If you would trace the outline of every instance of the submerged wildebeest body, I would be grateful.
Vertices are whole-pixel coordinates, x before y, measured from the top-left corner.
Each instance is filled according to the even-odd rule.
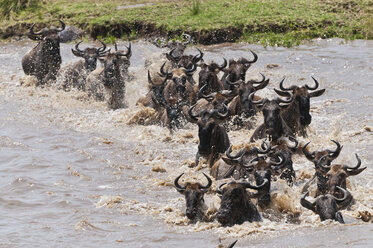
[[[291,129],[287,125],[282,116],[283,109],[286,109],[293,99],[293,95],[290,93],[288,94],[289,98],[288,100],[285,100],[278,98],[274,100],[269,100],[266,98],[257,101],[253,101],[255,92],[250,94],[249,98],[253,104],[257,105],[262,111],[264,119],[264,123],[259,126],[254,132],[254,133],[250,139],[250,142],[253,142],[258,139],[265,139],[268,135],[270,140],[275,141],[283,136],[291,136],[292,134]],[[280,105],[281,103],[286,105]]]
[[[226,90],[227,89],[231,89],[235,88],[233,86],[228,83],[231,82],[235,82],[239,80],[246,81],[246,73],[252,64],[256,62],[258,58],[257,54],[252,51],[251,52],[254,56],[253,60],[250,61],[245,58],[240,58],[240,59],[236,61],[232,59],[230,60],[229,61],[228,67],[224,70],[224,73],[222,77],[222,82]]]
[[[307,148],[310,142],[305,144],[302,149],[303,153],[309,161],[313,162],[315,166],[315,173],[311,179],[305,184],[302,190],[302,193],[305,193],[312,182],[316,180],[317,187],[316,196],[326,194],[328,190],[326,173],[329,171],[332,161],[338,157],[342,148],[339,142],[334,140],[330,140],[337,145],[336,150],[325,149],[325,150],[309,152]]]
[[[193,64],[197,64],[199,62],[203,59],[203,54],[200,49],[197,48],[199,54],[192,56],[194,55],[187,55],[175,56],[174,51],[175,53],[176,48],[175,48],[170,51],[170,52],[166,54],[166,58],[171,62],[171,68],[175,69],[176,68],[182,68],[189,69],[193,67]]]
[[[204,186],[199,183],[192,183],[188,182],[183,186],[179,184],[179,180],[184,173],[182,173],[174,180],[174,184],[177,191],[185,196],[186,204],[186,213],[187,217],[191,220],[206,220],[205,216],[205,212],[207,208],[204,201],[204,195],[212,184],[212,180],[204,173],[203,173],[208,181],[207,185]]]
[[[262,218],[257,208],[250,199],[250,197],[246,191],[247,188],[258,190],[268,183],[266,178],[265,181],[262,185],[255,186],[246,181],[242,182],[237,182],[233,181],[229,183],[224,183],[220,185],[217,189],[217,193],[222,194],[220,207],[217,214],[217,219],[222,225],[231,226],[237,224],[241,224],[246,221],[253,222],[258,221],[262,221]],[[224,184],[226,186],[223,188]]]
[[[341,223],[345,223],[344,222],[342,215],[339,211],[340,210],[347,207],[352,201],[352,196],[349,191],[348,191],[338,186],[337,187],[343,194],[342,198],[338,198],[331,194],[324,194],[317,197],[313,203],[309,202],[306,198],[308,196],[309,192],[308,192],[301,198],[300,202],[302,206],[312,211],[320,216],[320,220],[323,221],[328,219],[335,220]]]
[[[44,85],[51,82],[55,80],[62,61],[60,53],[60,38],[58,33],[64,30],[66,24],[60,20],[62,27],[60,28],[56,28],[52,26],[51,28],[45,28],[38,32],[34,32],[34,28],[35,24],[32,25],[29,32],[28,37],[33,40],[39,41],[36,47],[35,47],[27,53],[26,53],[22,59],[22,67],[25,74],[35,76],[37,79],[37,85]]]
[[[109,108],[114,109],[122,108],[126,107],[125,92],[125,82],[123,76],[123,72],[122,68],[123,62],[122,60],[128,60],[131,56],[131,43],[127,49],[127,53],[124,54],[118,51],[108,53],[100,57],[101,63],[103,64],[103,68],[97,69],[90,73],[87,79],[87,91],[89,95],[94,97],[94,99],[101,101],[107,101]]]
[[[313,87],[308,86],[307,84],[301,87],[293,85],[288,88],[283,87],[284,78],[280,83],[280,88],[282,91],[275,89],[276,93],[282,96],[288,96],[287,92],[291,91],[294,97],[288,108],[283,111],[282,115],[285,121],[289,127],[292,131],[293,135],[299,133],[303,136],[306,136],[306,128],[311,122],[312,118],[310,114],[310,97],[316,97],[321,96],[325,91],[325,89],[309,92],[309,91],[317,89],[319,85],[318,81],[312,77],[316,85]]]
[[[229,111],[227,106],[223,103],[224,109],[222,113],[217,109],[207,110],[203,110],[197,114],[193,114],[193,110],[197,105],[193,105],[188,112],[191,122],[198,124],[198,129],[199,143],[195,161],[195,165],[198,165],[200,156],[209,157],[207,162],[210,168],[218,157],[220,153],[224,153],[229,147],[230,143],[228,135],[225,129],[219,122],[223,121],[228,117]]]
[[[106,44],[101,41],[102,46],[98,48],[89,47],[82,50],[79,47],[82,41],[76,44],[75,49],[71,49],[73,54],[78,57],[83,58],[76,62],[67,65],[60,69],[57,78],[57,83],[58,87],[63,89],[67,91],[73,88],[80,90],[85,90],[86,79],[89,74],[96,69],[97,63],[98,58],[105,55],[110,50],[106,50]]]

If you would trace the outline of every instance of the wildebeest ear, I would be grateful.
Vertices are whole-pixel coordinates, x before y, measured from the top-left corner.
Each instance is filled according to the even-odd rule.
[[[278,95],[286,97],[289,97],[289,93],[287,92],[281,91],[275,88],[274,89],[274,90]]]
[[[317,97],[322,95],[325,91],[325,89],[321,89],[321,90],[314,91],[310,93],[310,97]]]
[[[353,170],[348,170],[347,172],[348,176],[352,176],[357,175],[359,174],[367,168],[368,167],[363,167],[365,168],[361,168]]]

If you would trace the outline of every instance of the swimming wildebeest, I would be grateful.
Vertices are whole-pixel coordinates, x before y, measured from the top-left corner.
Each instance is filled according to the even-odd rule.
[[[89,74],[91,72],[96,69],[97,63],[98,58],[103,56],[111,50],[106,50],[106,44],[101,41],[99,42],[103,45],[100,48],[88,47],[83,50],[80,49],[79,46],[82,42],[82,40],[75,45],[75,49],[71,49],[73,54],[78,57],[83,58],[76,62],[68,64],[60,69],[57,78],[57,82],[58,86],[65,90],[70,90],[71,88],[75,88],[81,90],[85,90],[85,86],[86,78]]]
[[[209,182],[204,186],[199,183],[194,183],[186,182],[184,186],[180,185],[179,180],[184,173],[182,173],[174,180],[174,184],[177,191],[185,196],[186,204],[186,213],[187,217],[191,220],[205,220],[205,212],[207,208],[204,201],[204,195],[212,184],[212,180],[204,173],[204,175]]]
[[[35,24],[32,25],[28,33],[28,37],[33,40],[40,41],[34,48],[24,55],[22,59],[22,67],[25,74],[35,76],[37,79],[37,85],[44,85],[56,79],[56,76],[62,62],[60,51],[60,41],[59,32],[63,31],[65,27],[65,23],[63,21],[59,20],[61,24],[61,28],[57,28],[53,26],[49,28],[44,28],[38,32],[34,32],[34,28]]]
[[[285,121],[294,134],[300,133],[302,136],[306,136],[306,127],[311,123],[310,106],[310,97],[316,97],[321,96],[325,91],[325,89],[314,91],[318,88],[319,84],[317,80],[313,77],[311,78],[315,81],[315,86],[311,87],[306,84],[300,87],[293,85],[291,87],[287,88],[283,86],[284,78],[280,83],[280,88],[282,91],[275,89],[276,93],[282,96],[288,96],[287,92],[292,92],[294,97],[292,101],[287,109],[283,111],[282,115]]]
[[[302,206],[312,211],[320,216],[320,220],[323,221],[329,219],[335,220],[341,223],[345,223],[344,222],[342,215],[339,211],[340,210],[347,207],[352,201],[352,196],[350,192],[338,186],[336,188],[340,190],[343,194],[342,198],[338,198],[335,196],[329,193],[318,196],[313,203],[305,199],[309,193],[308,191],[301,199],[300,202]]]
[[[257,186],[252,185],[246,181],[232,181],[228,183],[224,183],[218,186],[217,193],[222,195],[221,204],[217,214],[217,218],[219,222],[223,225],[231,226],[237,224],[241,224],[246,221],[252,222],[257,221],[261,221],[262,218],[256,206],[252,202],[249,195],[246,191],[247,188],[258,190],[265,186],[269,182],[266,178],[262,184]]]

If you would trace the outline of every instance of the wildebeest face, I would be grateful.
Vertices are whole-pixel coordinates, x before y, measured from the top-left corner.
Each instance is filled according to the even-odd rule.
[[[115,75],[115,71],[119,66],[119,60],[120,58],[116,55],[112,53],[108,53],[103,60],[100,61],[102,62],[104,69],[104,74],[105,78],[110,79],[114,77]]]
[[[251,61],[250,61],[244,58],[242,58],[236,61],[235,60],[231,60],[230,59],[228,68],[225,71],[227,79],[231,82],[235,82],[239,80],[241,80],[245,81],[245,76],[247,71],[251,65],[251,64],[256,62],[258,58],[258,56],[252,51],[251,52],[255,58]]]
[[[202,217],[203,213],[201,213],[202,207],[204,203],[204,195],[212,184],[212,180],[204,173],[203,173],[206,178],[207,178],[208,182],[206,186],[202,186],[201,184],[197,183],[192,183],[188,182],[183,186],[180,185],[178,181],[184,173],[182,173],[175,179],[174,184],[179,193],[183,194],[185,196],[186,202],[186,214],[188,218],[192,220],[196,218],[197,217]]]
[[[264,118],[264,122],[266,129],[267,134],[271,136],[277,136],[277,132],[281,127],[281,119],[280,115],[281,111],[281,108],[278,103],[274,100],[269,100],[263,105],[263,109],[262,110]]]
[[[213,128],[217,125],[214,118],[213,119],[212,111],[208,112],[206,112],[202,114],[197,123],[199,130],[198,129],[199,141],[199,145],[198,149],[200,154],[210,154],[211,150],[211,142],[212,132]]]

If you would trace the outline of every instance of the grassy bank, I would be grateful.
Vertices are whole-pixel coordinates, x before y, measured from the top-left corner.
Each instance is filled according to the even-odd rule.
[[[60,18],[70,25],[75,25],[83,29],[86,33],[94,38],[101,36],[109,40],[114,40],[114,38],[131,39],[160,35],[171,37],[179,37],[183,32],[192,34],[197,42],[204,44],[241,41],[253,42],[259,42],[265,45],[277,45],[290,46],[298,44],[303,40],[320,37],[325,38],[337,37],[349,39],[373,39],[373,0],[297,0],[243,0],[239,1],[217,0],[183,1],[151,0],[123,0],[108,0],[104,1],[92,0],[75,1],[71,0],[45,0],[40,2],[39,6],[25,9],[10,13],[9,18],[2,18],[0,35],[4,38],[19,35],[25,32],[32,23],[47,23]]]

